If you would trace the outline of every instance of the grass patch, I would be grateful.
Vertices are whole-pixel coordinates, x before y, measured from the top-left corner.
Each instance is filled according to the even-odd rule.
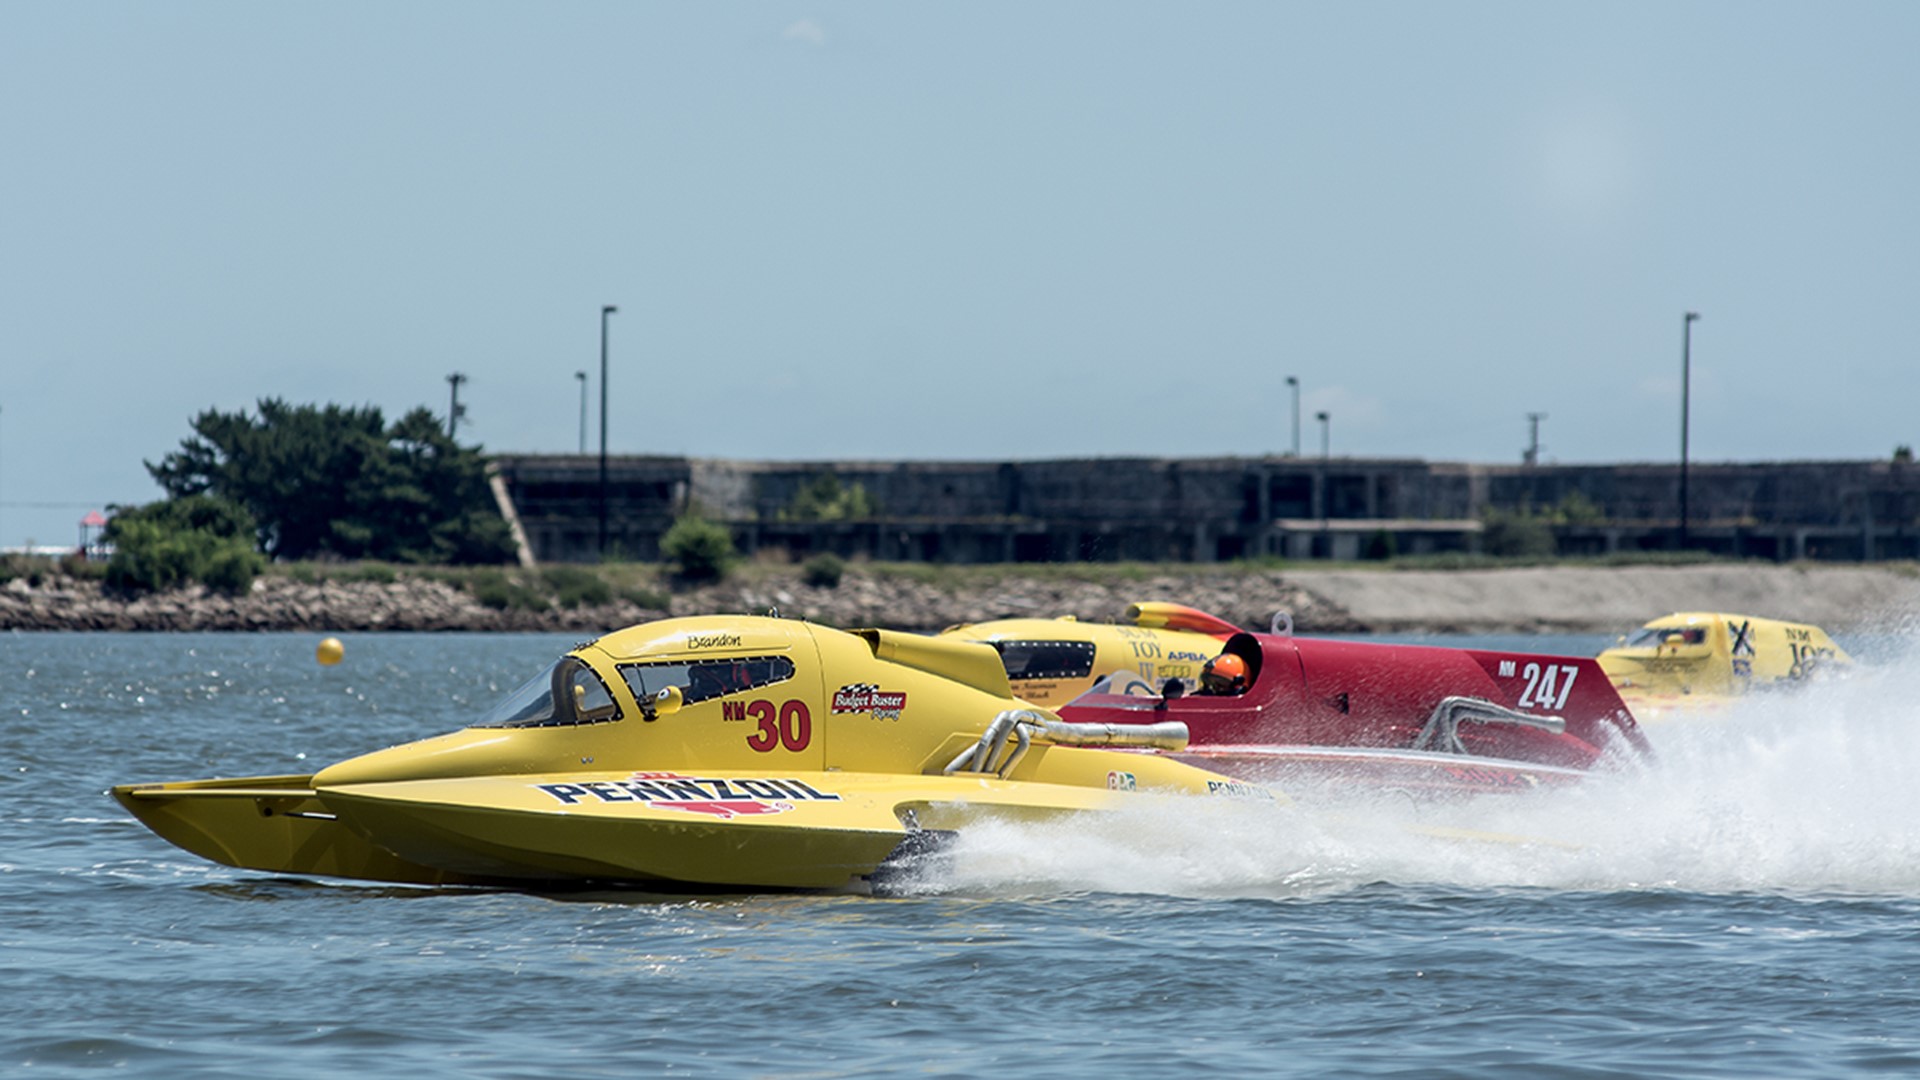
[[[583,606],[598,606],[611,602],[615,596],[614,588],[592,569],[571,565],[551,565],[540,570],[540,578],[559,606],[570,610]]]
[[[547,597],[498,569],[484,568],[472,573],[466,583],[466,588],[482,605],[498,610],[524,610],[538,613],[548,611],[552,606]]]

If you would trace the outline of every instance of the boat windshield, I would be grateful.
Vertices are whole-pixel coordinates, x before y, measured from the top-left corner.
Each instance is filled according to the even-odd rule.
[[[681,691],[685,705],[756,689],[791,679],[796,668],[788,657],[776,655],[719,659],[707,661],[676,661],[624,664],[618,668],[621,676],[638,700],[648,701],[664,688],[677,686]]]
[[[1656,648],[1668,644],[1668,638],[1677,634],[1680,638],[1680,644],[1689,645],[1699,645],[1705,643],[1706,631],[1704,627],[1649,627],[1641,629],[1628,638],[1626,646],[1632,648]]]
[[[621,718],[621,711],[605,685],[591,667],[577,657],[566,656],[504,698],[472,727],[507,728],[565,726],[613,721]]]
[[[1130,709],[1154,709],[1164,705],[1166,698],[1148,680],[1131,671],[1123,669],[1099,678],[1086,690],[1067,703],[1068,707],[1080,706]],[[1115,697],[1130,699],[1124,702],[1113,701]]]
[[[987,643],[999,652],[1010,679],[1020,680],[1084,678],[1092,673],[1096,650],[1092,641],[1056,640],[992,640]]]

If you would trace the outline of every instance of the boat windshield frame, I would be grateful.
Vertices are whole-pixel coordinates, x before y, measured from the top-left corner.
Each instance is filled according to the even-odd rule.
[[[624,712],[597,671],[580,657],[570,654],[563,657],[501,699],[479,720],[468,726],[476,728],[526,728],[572,726],[614,722],[623,718]]]
[[[1707,644],[1707,629],[1702,626],[1677,626],[1673,627],[1644,627],[1628,637],[1624,647],[1657,649],[1670,646],[1667,639],[1678,634],[1682,639],[1679,645],[1696,647]]]

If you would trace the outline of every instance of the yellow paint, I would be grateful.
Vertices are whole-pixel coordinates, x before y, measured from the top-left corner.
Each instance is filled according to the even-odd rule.
[[[1647,723],[1694,711],[1711,711],[1748,692],[1793,686],[1825,670],[1852,664],[1851,658],[1819,627],[1737,614],[1686,612],[1655,619],[1598,656],[1599,663],[1637,718]]]
[[[159,836],[203,857],[247,869],[424,884],[576,880],[693,883],[718,886],[828,888],[859,884],[915,829],[959,829],[984,816],[1049,817],[1101,811],[1164,795],[1274,796],[1188,764],[1150,754],[1036,742],[1002,775],[944,771],[1003,712],[1030,707],[1011,693],[997,653],[985,644],[874,631],[850,633],[788,619],[702,616],[633,626],[576,649],[509,699],[508,726],[478,726],[341,761],[314,774],[117,786],[114,797]]]
[[[1196,688],[1199,671],[1206,661],[1220,653],[1224,638],[1207,633],[1166,627],[1165,605],[1133,605],[1141,624],[1099,624],[1068,619],[1008,619],[951,627],[941,633],[942,638],[993,644],[1008,653],[1007,660],[1014,665],[1019,642],[1081,642],[1090,647],[1093,657],[1091,665],[1072,675],[1058,675],[1043,671],[1038,678],[1012,678],[1013,693],[1039,706],[1058,707],[1085,692],[1098,678],[1122,671],[1138,675],[1157,688],[1169,678],[1180,678],[1189,692]]]

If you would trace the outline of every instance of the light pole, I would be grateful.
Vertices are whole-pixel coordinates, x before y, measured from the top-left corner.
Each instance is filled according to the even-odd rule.
[[[1530,440],[1529,447],[1524,455],[1524,464],[1529,467],[1537,466],[1540,446],[1539,441],[1539,427],[1540,421],[1546,418],[1548,414],[1541,412],[1531,412],[1526,414],[1530,424]]]
[[[1292,404],[1292,424],[1291,455],[1296,458],[1300,455],[1300,404],[1299,381],[1296,376],[1287,376],[1286,383],[1291,390]]]
[[[1330,517],[1330,496],[1328,471],[1330,458],[1330,411],[1318,411],[1315,418],[1320,422],[1322,431],[1322,459],[1320,471],[1320,515],[1324,530]]]
[[[583,457],[586,451],[587,427],[588,391],[587,382],[588,376],[586,371],[580,370],[574,373],[579,385],[580,397],[578,451]]]
[[[598,551],[604,560],[607,548],[608,522],[608,468],[607,445],[608,407],[607,391],[608,369],[608,317],[618,310],[616,306],[604,305],[601,314],[601,355],[599,457]]]
[[[464,412],[463,407],[459,404],[458,395],[460,385],[469,379],[463,374],[457,372],[449,374],[446,378],[450,385],[450,407],[448,417],[448,435],[449,441],[454,441],[457,423]]]
[[[1690,341],[1692,324],[1701,317],[1697,312],[1685,312],[1683,320],[1683,371],[1681,440],[1679,548],[1683,550],[1687,547],[1690,515],[1689,496],[1689,430],[1690,408]]]

